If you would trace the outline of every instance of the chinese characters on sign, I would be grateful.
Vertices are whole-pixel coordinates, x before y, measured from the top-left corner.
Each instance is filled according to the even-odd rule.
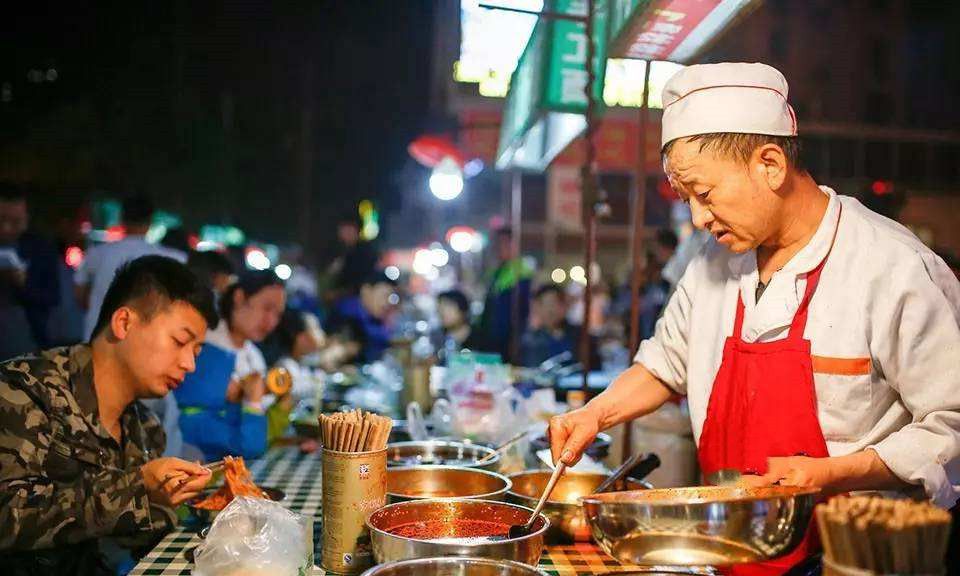
[[[644,22],[638,34],[634,37],[626,51],[626,57],[631,58],[653,60],[667,60],[680,44],[706,17],[721,2],[718,0],[663,0],[652,10],[651,17]]]

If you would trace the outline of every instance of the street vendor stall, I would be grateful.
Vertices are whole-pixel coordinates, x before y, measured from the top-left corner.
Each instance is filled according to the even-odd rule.
[[[319,566],[322,489],[320,456],[316,454],[303,454],[295,447],[277,447],[269,450],[263,458],[251,463],[250,468],[257,485],[280,489],[286,494],[283,504],[293,511],[314,517],[314,549],[317,555],[315,564]],[[591,542],[571,545],[547,546],[539,561],[540,569],[552,575],[599,574],[636,571],[637,567],[622,565]],[[169,534],[132,569],[131,576],[185,576],[191,574],[195,564],[187,557],[201,541],[197,527],[182,526]],[[314,574],[324,574],[323,570],[316,568]]]

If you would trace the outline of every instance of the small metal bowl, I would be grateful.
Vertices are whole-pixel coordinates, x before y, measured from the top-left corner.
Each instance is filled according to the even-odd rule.
[[[756,488],[730,487],[695,487],[609,493],[585,497],[582,502],[593,536],[604,551],[623,563],[642,565],[713,566],[720,567],[768,560],[787,554],[795,548],[809,527],[819,489],[771,486]]]
[[[390,533],[393,529],[410,523],[435,521],[448,523],[458,519],[491,521],[510,525],[525,524],[533,510],[520,506],[494,501],[462,499],[432,499],[403,502],[388,505],[372,513],[366,520],[370,533],[374,558],[379,563],[427,557],[456,556],[516,561],[531,565],[537,564],[544,548],[544,536],[551,523],[542,513],[535,522],[531,534],[520,538],[489,539],[485,538],[448,538],[433,540],[408,538]]]
[[[457,442],[439,441],[432,441],[414,442],[403,442],[387,444],[387,466],[444,465],[495,470],[499,464],[500,456],[492,449],[480,445]],[[476,463],[490,454],[494,455],[482,465]]]
[[[508,478],[499,474],[476,468],[431,465],[427,466],[393,467],[387,469],[387,494],[389,503],[432,498],[464,498],[502,501],[512,484]]]
[[[567,471],[559,480],[542,511],[549,519],[552,525],[546,536],[548,544],[555,544],[575,542],[589,542],[591,537],[590,530],[580,502],[581,497],[591,494],[609,475],[601,473]],[[529,507],[534,507],[552,475],[550,471],[536,470],[509,475],[513,485],[507,495],[507,501]],[[637,490],[648,489],[652,486],[646,482],[628,479],[626,485],[626,490]]]
[[[612,441],[611,437],[605,433],[599,433],[583,452],[598,462],[605,460],[609,454],[609,452]],[[550,448],[549,440],[545,434],[535,437],[530,443],[530,450],[534,460],[536,457],[536,453],[544,449]]]
[[[198,508],[194,505],[213,494],[216,490],[208,490],[185,503],[192,515],[200,521],[206,523],[212,522],[221,510],[211,510],[202,508]],[[268,496],[271,501],[282,501],[285,497],[285,493],[281,490],[276,488],[260,487]]]
[[[448,557],[414,559],[382,564],[369,569],[360,576],[461,576],[469,574],[471,576],[546,576],[546,573],[533,567],[518,562],[480,558]]]

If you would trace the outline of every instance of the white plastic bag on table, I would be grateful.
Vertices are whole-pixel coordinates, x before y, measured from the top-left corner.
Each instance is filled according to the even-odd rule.
[[[497,355],[463,353],[448,359],[445,384],[448,399],[438,399],[434,404],[431,416],[435,424],[435,432],[447,433],[455,437],[483,443],[496,444],[512,437],[525,428],[529,422],[521,397],[509,382],[509,368],[500,362]],[[437,430],[446,426],[450,430]]]
[[[236,498],[217,515],[206,538],[196,549],[194,575],[201,576],[295,576],[309,574],[313,564],[312,519],[292,512],[278,503],[269,500],[241,496]]]

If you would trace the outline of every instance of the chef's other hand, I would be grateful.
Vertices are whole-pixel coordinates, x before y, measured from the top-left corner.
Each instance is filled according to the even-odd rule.
[[[768,472],[762,477],[770,484],[778,483],[784,486],[811,487],[824,488],[829,486],[833,480],[832,458],[813,458],[805,456],[794,456],[792,457],[774,457],[768,458]]]
[[[736,482],[736,487],[751,488],[769,486],[774,483],[766,476],[743,474]]]
[[[198,464],[177,458],[168,457],[152,460],[143,465],[140,469],[148,497],[152,502],[170,507],[174,507],[197,495],[210,480],[213,476],[208,469]]]
[[[571,466],[577,463],[586,449],[599,433],[600,417],[591,410],[588,405],[567,413],[552,417],[549,423],[548,435],[553,463],[563,461],[566,465]]]

